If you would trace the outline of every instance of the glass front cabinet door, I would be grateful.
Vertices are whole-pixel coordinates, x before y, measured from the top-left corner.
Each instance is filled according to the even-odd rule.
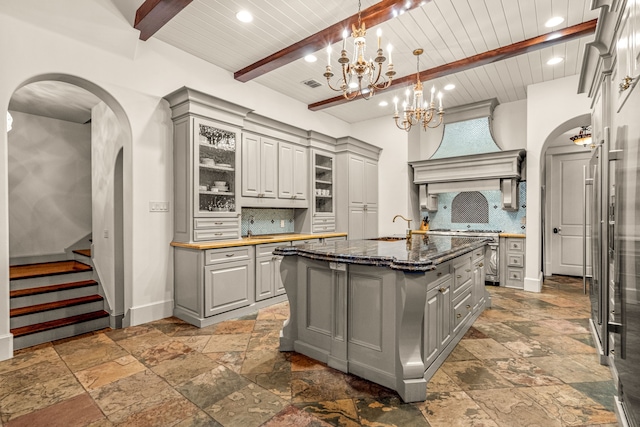
[[[240,140],[240,132],[236,129],[211,121],[198,118],[194,118],[195,168],[195,188],[196,194],[194,211],[197,217],[216,217],[237,216],[236,189],[238,181],[237,176],[237,157],[236,148]]]

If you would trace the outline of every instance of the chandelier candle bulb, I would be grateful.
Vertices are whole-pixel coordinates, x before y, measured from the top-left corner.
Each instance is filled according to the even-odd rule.
[[[345,50],[346,50],[346,39],[348,35],[348,31],[345,29],[343,31],[343,45],[342,49]]]
[[[442,92],[439,91],[438,93],[439,105],[439,110],[442,111],[443,107],[442,100],[442,96],[443,98]]]
[[[391,44],[388,44],[387,47],[387,49],[389,53],[389,65],[391,66],[393,64],[392,57],[392,52],[393,48]]]
[[[332,50],[331,45],[328,45],[327,50],[327,61],[328,59],[327,65],[330,66],[331,62],[331,52]]]
[[[379,29],[377,31],[377,45],[378,51],[381,47],[381,37],[382,31],[383,30]]]
[[[435,88],[435,86],[432,86],[431,93],[430,103],[433,104],[434,100]]]

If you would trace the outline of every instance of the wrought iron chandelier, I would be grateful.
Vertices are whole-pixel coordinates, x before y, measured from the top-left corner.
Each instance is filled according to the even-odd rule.
[[[395,74],[391,57],[392,46],[388,44],[389,60],[386,73],[382,77],[382,68],[386,58],[381,47],[381,29],[377,30],[377,55],[375,59],[365,60],[366,36],[366,28],[361,19],[361,0],[358,4],[358,25],[352,24],[352,36],[354,40],[353,62],[351,62],[347,54],[346,47],[347,29],[343,33],[343,43],[341,53],[338,61],[342,70],[342,77],[338,79],[336,88],[330,83],[334,75],[331,66],[331,44],[327,49],[327,64],[324,76],[327,80],[327,84],[332,90],[341,92],[348,101],[354,99],[359,95],[365,99],[371,98],[376,92],[388,88]]]
[[[415,49],[413,52],[417,59],[417,71],[416,75],[417,81],[414,86],[413,95],[410,102],[410,89],[406,89],[406,98],[402,105],[403,109],[403,116],[401,121],[399,121],[400,117],[398,110],[398,98],[394,97],[394,113],[393,117],[397,127],[408,132],[415,125],[421,124],[424,130],[437,127],[442,123],[444,113],[442,101],[442,92],[438,92],[439,108],[436,110],[434,99],[435,91],[435,85],[431,90],[430,102],[428,104],[425,98],[423,102],[423,86],[420,80],[420,71],[419,60],[420,56],[423,52],[423,49]],[[437,123],[432,123],[436,115],[439,117]]]
[[[591,129],[591,125],[587,126],[581,126],[579,133],[576,135],[569,138],[574,144],[578,145],[582,145],[585,147],[590,146],[590,148],[595,148],[595,144],[593,144]]]

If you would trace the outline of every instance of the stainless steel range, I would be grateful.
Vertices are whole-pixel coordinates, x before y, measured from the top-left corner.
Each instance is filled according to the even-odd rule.
[[[484,280],[494,285],[499,285],[500,279],[500,272],[499,239],[499,234],[503,231],[499,230],[460,230],[438,229],[430,229],[427,234],[434,235],[465,236],[466,237],[487,237],[492,239],[488,246],[485,256],[486,275]]]

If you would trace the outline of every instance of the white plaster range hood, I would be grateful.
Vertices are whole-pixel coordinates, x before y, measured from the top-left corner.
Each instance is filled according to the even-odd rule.
[[[518,182],[525,177],[523,163],[527,152],[523,149],[503,151],[493,139],[490,128],[493,110],[497,104],[497,100],[493,99],[457,108],[448,113],[448,118],[440,146],[430,159],[410,162],[414,172],[414,183],[420,185],[420,202],[422,207],[428,210],[437,210],[437,194],[449,192],[500,190],[502,194],[503,210],[518,210]]]

